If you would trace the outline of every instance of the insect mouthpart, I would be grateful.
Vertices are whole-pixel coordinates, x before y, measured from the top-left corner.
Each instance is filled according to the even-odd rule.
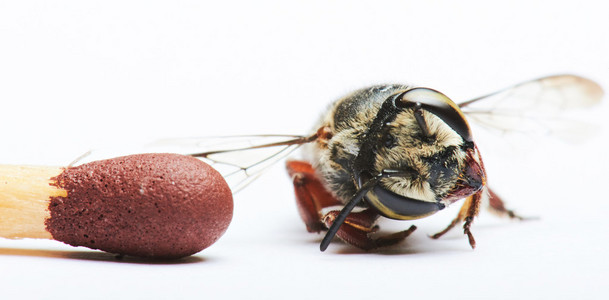
[[[456,201],[470,196],[482,189],[486,184],[486,173],[480,156],[477,147],[473,146],[467,149],[466,153],[465,166],[458,178],[456,183],[452,189],[444,196],[439,200],[447,205],[456,202]]]

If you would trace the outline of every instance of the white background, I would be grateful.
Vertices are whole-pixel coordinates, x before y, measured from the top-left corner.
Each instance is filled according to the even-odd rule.
[[[557,73],[574,73],[586,76],[609,88],[609,42],[607,8],[594,1],[384,1],[365,4],[352,1],[98,1],[0,1],[0,100],[2,104],[0,164],[65,165],[88,149],[157,138],[241,134],[283,133],[306,134],[329,102],[354,89],[376,83],[399,82],[413,83],[439,89],[455,100],[465,99],[524,80]],[[459,209],[454,206],[432,217],[414,222],[420,228],[399,247],[366,254],[335,241],[324,254],[317,249],[321,236],[307,233],[297,215],[289,179],[280,165],[235,197],[235,216],[227,233],[214,245],[195,256],[172,263],[151,263],[135,260],[116,261],[112,255],[50,241],[0,239],[0,288],[4,299],[119,299],[220,299],[359,299],[363,298],[444,299],[606,299],[609,295],[607,249],[608,226],[606,131],[577,147],[539,140],[523,145],[526,151],[510,157],[488,150],[485,156],[491,183],[507,200],[509,206],[524,215],[540,217],[537,221],[517,222],[496,218],[483,211],[472,229],[479,245],[473,252],[458,229],[435,241],[426,237],[444,227]],[[606,128],[607,104],[590,111],[589,119]],[[410,226],[410,222],[394,222],[386,225],[400,229]]]

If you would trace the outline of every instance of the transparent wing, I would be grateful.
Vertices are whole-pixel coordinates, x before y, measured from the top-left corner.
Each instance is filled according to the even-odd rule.
[[[522,133],[529,135],[537,135],[552,136],[569,141],[576,141],[584,138],[594,131],[592,124],[583,121],[579,121],[573,113],[578,108],[590,107],[600,102],[603,95],[603,89],[596,83],[588,79],[573,75],[555,75],[521,83],[496,92],[458,104],[466,116],[473,123],[502,134]]]
[[[84,154],[72,162],[70,166],[78,165],[96,160],[139,153],[176,153],[193,156],[205,161],[221,173],[234,193],[240,190],[257,178],[267,169],[293,152],[301,145],[315,140],[318,136],[274,135],[246,135],[242,136],[207,137],[195,138],[180,138],[164,139],[146,143],[141,142],[130,146],[123,144],[119,146],[92,150]]]
[[[167,152],[187,154],[201,159],[211,165],[221,173],[228,183],[234,193],[242,189],[262,174],[267,169],[290,154],[303,144],[314,141],[317,136],[267,135],[256,135],[252,136],[209,137],[199,138],[171,139],[160,140],[146,145],[157,150],[154,152]]]

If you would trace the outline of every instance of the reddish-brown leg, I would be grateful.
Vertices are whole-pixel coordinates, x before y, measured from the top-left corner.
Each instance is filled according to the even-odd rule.
[[[335,199],[331,193],[327,191],[317,176],[311,165],[307,162],[301,161],[291,160],[286,163],[287,170],[293,181],[295,192],[297,205],[299,213],[309,232],[319,232],[327,229],[322,222],[322,209],[326,207],[342,205],[339,201]]]
[[[327,230],[332,224],[342,208],[343,204],[335,198],[323,185],[317,176],[313,168],[308,162],[291,160],[287,162],[286,166],[289,174],[292,178],[299,212],[309,232],[318,232]],[[380,237],[372,237],[371,235],[379,229],[375,224],[379,216],[373,209],[365,209],[358,212],[354,212],[349,215],[338,231],[336,235],[347,243],[362,249],[367,250],[399,243],[417,228],[414,226],[406,230]],[[337,209],[326,209],[335,206]]]
[[[518,215],[514,213],[514,211],[506,209],[504,203],[500,197],[493,191],[488,187],[489,205],[488,209],[495,214],[501,216],[506,216],[512,219],[525,220],[528,219]]]
[[[375,224],[378,214],[371,209],[366,209],[362,211],[349,214],[341,226],[336,235],[342,240],[363,250],[369,250],[394,245],[402,241],[417,228],[413,224],[409,229],[391,234],[378,237],[374,237],[371,235],[379,229]],[[331,226],[340,212],[339,210],[332,210],[325,214],[323,220],[327,228]]]
[[[464,223],[463,227],[464,233],[468,236],[470,247],[475,248],[476,244],[475,240],[471,232],[470,228],[475,216],[479,213],[479,210],[483,192],[483,189],[467,198],[466,199],[457,216],[445,229],[431,236],[431,238],[437,239],[456,226],[462,222]]]

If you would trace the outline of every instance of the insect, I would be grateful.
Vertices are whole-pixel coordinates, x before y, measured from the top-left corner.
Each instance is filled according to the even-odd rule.
[[[417,228],[413,225],[405,230],[378,237],[372,234],[378,230],[377,221],[380,217],[401,220],[412,220],[427,217],[460,200],[464,200],[459,213],[445,229],[432,236],[437,239],[454,227],[461,224],[472,248],[476,245],[471,226],[480,209],[482,201],[488,201],[490,209],[502,215],[519,218],[516,214],[506,208],[501,198],[489,188],[482,158],[468,121],[503,131],[536,131],[543,134],[553,134],[557,123],[556,114],[560,111],[589,106],[599,102],[604,92],[594,81],[572,75],[557,75],[524,82],[490,94],[457,104],[440,92],[432,89],[398,84],[373,86],[358,90],[334,102],[309,136],[268,135],[210,139],[166,140],[167,144],[192,146],[202,151],[194,151],[191,155],[207,160],[216,165],[234,167],[234,171],[225,173],[226,178],[239,177],[232,188],[240,189],[259,176],[266,168],[285,157],[301,146],[306,160],[287,160],[286,167],[293,182],[299,213],[309,232],[326,232],[319,248],[324,251],[335,236],[356,247],[367,250],[399,243]],[[246,156],[250,158],[249,162],[242,162]]]

